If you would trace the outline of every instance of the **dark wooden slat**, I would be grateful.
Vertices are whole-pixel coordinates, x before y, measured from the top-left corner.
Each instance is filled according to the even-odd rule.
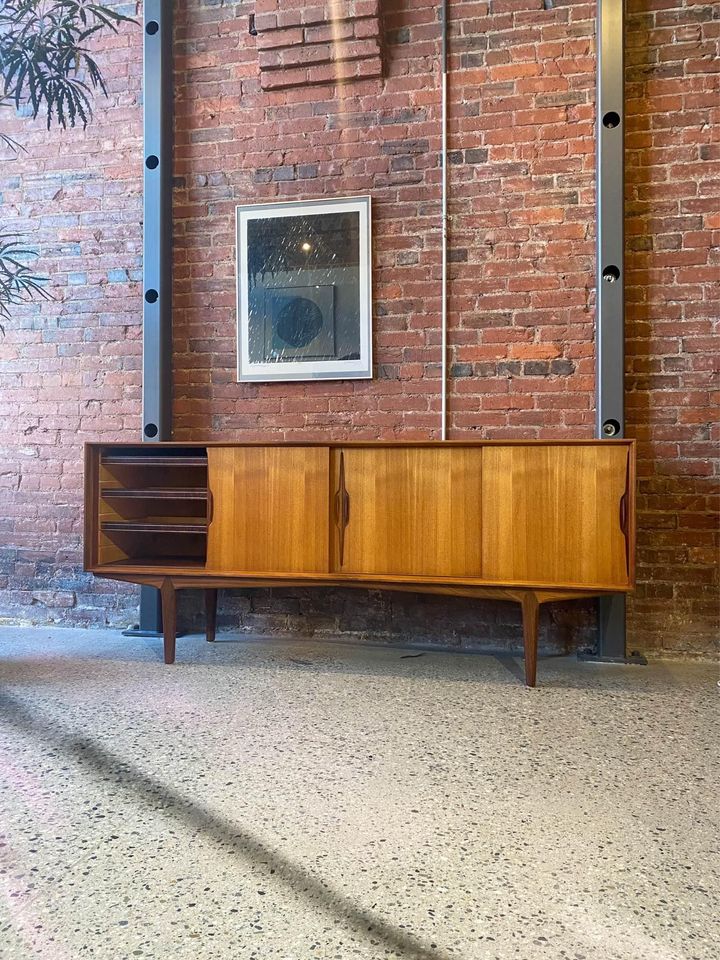
[[[132,488],[110,487],[102,489],[101,496],[105,499],[111,498],[134,499],[158,499],[207,500],[207,488]]]
[[[84,452],[85,471],[84,476],[84,563],[85,570],[94,567],[99,562],[98,523],[99,474],[99,459],[95,449],[86,444]]]
[[[204,573],[205,560],[196,556],[186,557],[177,556],[171,557],[162,557],[148,556],[140,559],[126,559],[113,561],[105,566],[114,570],[128,566],[137,567],[161,568],[165,570],[179,568],[183,570],[187,569],[194,570],[199,574]]]
[[[207,458],[200,456],[178,456],[158,455],[148,456],[129,454],[115,454],[102,456],[102,465],[131,465],[140,466],[144,465],[159,466],[207,466]]]
[[[100,528],[105,532],[128,532],[167,533],[179,534],[183,533],[198,534],[206,534],[207,526],[205,520],[194,523],[170,523],[136,520],[128,520],[126,521],[103,521]]]

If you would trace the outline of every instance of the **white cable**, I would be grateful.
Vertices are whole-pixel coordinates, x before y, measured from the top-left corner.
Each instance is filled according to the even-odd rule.
[[[442,135],[441,160],[442,174],[442,208],[441,213],[442,227],[441,242],[442,258],[441,281],[441,348],[442,352],[441,373],[441,440],[447,440],[447,383],[448,379],[447,360],[447,332],[448,240],[448,219],[447,130],[448,126],[447,109],[447,36],[446,3],[443,7],[442,62],[442,107],[441,111]]]

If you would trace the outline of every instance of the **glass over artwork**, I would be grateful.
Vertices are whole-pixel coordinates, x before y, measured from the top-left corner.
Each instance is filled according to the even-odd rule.
[[[296,380],[371,376],[370,341],[370,246],[369,197],[351,200],[301,202],[238,207],[238,380]]]

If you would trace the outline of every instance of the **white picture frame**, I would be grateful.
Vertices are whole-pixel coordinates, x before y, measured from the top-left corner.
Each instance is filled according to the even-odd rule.
[[[287,201],[240,205],[236,207],[237,269],[237,382],[280,382],[331,379],[365,379],[372,378],[372,287],[371,197],[365,196],[352,198]]]

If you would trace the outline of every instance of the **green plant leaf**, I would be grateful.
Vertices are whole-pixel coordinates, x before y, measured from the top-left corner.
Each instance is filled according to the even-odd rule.
[[[64,128],[81,123],[85,128],[92,118],[92,93],[98,91],[107,97],[107,88],[100,69],[87,45],[101,31],[117,32],[121,23],[134,23],[133,18],[121,14],[102,4],[79,0],[0,0],[0,107],[19,109],[28,104],[35,119],[44,111],[48,129],[55,123]],[[0,230],[0,318],[9,319],[11,306],[26,302],[36,297],[48,300],[54,299],[44,285],[48,280],[34,273],[27,262],[38,256],[34,251],[21,245],[19,236]],[[23,148],[8,135],[0,132],[0,142],[16,154]]]
[[[19,235],[0,231],[0,318],[8,320],[11,318],[11,306],[27,302],[37,297],[47,300],[54,300],[53,295],[45,288],[48,279],[34,273],[27,261],[37,258],[37,252],[21,245]],[[4,333],[4,327],[0,322],[0,332]]]

